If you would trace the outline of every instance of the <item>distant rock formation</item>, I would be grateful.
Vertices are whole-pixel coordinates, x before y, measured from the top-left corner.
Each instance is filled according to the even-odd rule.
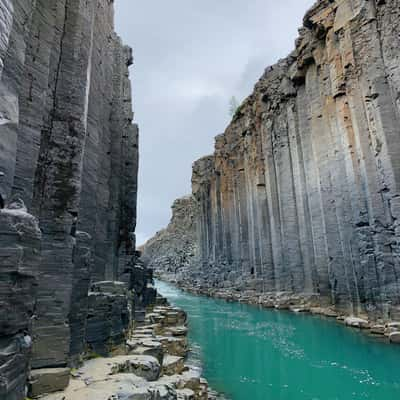
[[[93,297],[87,297],[90,285],[98,281],[123,281],[131,288],[136,259],[135,237],[138,154],[138,127],[132,123],[133,115],[128,67],[132,64],[132,50],[124,45],[113,30],[113,0],[0,0],[0,305],[0,398],[10,400],[24,399],[29,361],[33,368],[64,367],[78,362],[86,346],[86,331],[88,307],[94,312]],[[127,322],[118,322],[119,314],[129,311],[123,300],[113,317],[112,328],[108,329],[102,339],[106,341],[121,334]],[[115,295],[102,294],[109,315],[113,311]]]
[[[291,293],[318,296],[320,302],[348,314],[364,313],[376,317],[400,319],[400,157],[400,1],[334,0],[319,0],[306,15],[294,51],[286,58],[266,70],[249,98],[240,106],[226,132],[216,138],[215,153],[195,163],[193,169],[193,193],[198,205],[198,242],[202,275],[197,284],[215,287],[231,287],[243,290],[251,288],[259,292]],[[192,284],[198,275],[197,267]]]
[[[188,274],[193,275],[196,268],[199,264],[199,252],[197,244],[197,220],[198,216],[197,203],[192,196],[186,196],[175,201],[172,207],[172,218],[170,223],[167,228],[159,232],[140,249],[142,253],[142,259],[149,269],[168,280],[179,280]]]

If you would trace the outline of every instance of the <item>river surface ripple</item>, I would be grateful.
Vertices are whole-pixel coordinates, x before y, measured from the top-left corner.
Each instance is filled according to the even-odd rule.
[[[400,400],[400,346],[390,345],[324,318],[309,315],[264,309],[237,303],[228,303],[224,301],[188,294],[166,283],[156,281],[158,291],[168,299],[172,305],[182,308],[188,313],[189,329],[189,338],[192,350],[191,355],[192,362],[202,368],[204,377],[208,380],[213,389],[224,393],[232,400]]]

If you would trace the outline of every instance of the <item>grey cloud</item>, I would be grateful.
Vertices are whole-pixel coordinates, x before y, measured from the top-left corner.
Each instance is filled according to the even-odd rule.
[[[290,52],[304,13],[314,0],[253,0],[246,2],[235,0],[148,0],[144,1],[116,0],[116,28],[123,38],[134,50],[135,64],[132,70],[136,121],[141,127],[138,232],[139,245],[168,223],[170,216],[170,205],[174,199],[190,192],[191,163],[196,159],[212,152],[215,136],[224,130],[229,121],[229,99],[234,94],[240,101],[248,95],[265,68]]]

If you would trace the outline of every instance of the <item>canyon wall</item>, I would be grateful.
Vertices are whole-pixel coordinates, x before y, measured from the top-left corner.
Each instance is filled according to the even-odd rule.
[[[136,255],[135,240],[138,152],[138,129],[133,120],[131,92],[128,68],[132,63],[132,50],[124,46],[113,30],[113,0],[0,0],[0,308],[0,398],[11,400],[24,398],[29,364],[34,368],[60,368],[76,364],[87,347],[88,308],[96,314],[94,298],[101,296],[93,285],[96,295],[87,296],[91,285],[104,280],[125,282],[127,290],[133,285]],[[120,334],[127,325],[126,319],[127,305],[114,307],[115,299],[121,292],[112,285],[102,292],[102,307],[117,309],[109,319],[121,318],[121,323],[109,321],[109,325],[120,327],[102,338],[106,342]],[[103,322],[109,318],[102,314]]]
[[[198,210],[196,200],[191,196],[186,196],[175,201],[172,207],[172,217],[168,226],[159,232],[140,249],[143,262],[160,277],[167,280],[180,280],[189,275],[193,276],[199,265],[200,258],[200,254],[197,242],[197,228]]]
[[[198,204],[198,244],[203,275],[197,284],[212,287],[232,287],[240,290],[251,289],[261,293],[284,293],[316,297],[322,305],[334,305],[336,309],[348,314],[367,314],[376,318],[400,318],[400,102],[400,0],[319,0],[306,15],[294,50],[288,57],[269,67],[256,85],[254,91],[239,108],[224,134],[217,136],[214,155],[198,160],[193,167],[193,194]]]

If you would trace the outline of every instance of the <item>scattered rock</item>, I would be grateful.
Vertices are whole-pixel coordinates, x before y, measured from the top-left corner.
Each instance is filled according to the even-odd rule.
[[[389,334],[389,339],[391,343],[393,343],[400,344],[400,331],[396,331]]]
[[[179,389],[175,392],[177,392],[177,399],[180,400],[196,400],[195,392],[193,390],[189,389]]]
[[[379,325],[373,325],[370,330],[371,333],[377,335],[384,335],[385,331],[385,326],[383,325]]]
[[[366,320],[361,318],[353,317],[347,317],[346,319],[345,317],[344,323],[348,326],[364,329],[368,329],[370,326],[369,322]]]
[[[114,357],[111,362],[112,362],[112,374],[128,373],[132,373],[137,376],[145,379],[151,382],[157,380],[160,375],[161,371],[161,367],[159,362],[156,358],[149,356],[131,355],[133,356],[124,356]]]
[[[185,358],[171,355],[166,355],[164,358],[162,366],[162,373],[165,375],[170,375],[181,374],[185,369],[184,359]]]
[[[70,379],[70,368],[50,368],[44,369],[32,370],[30,375],[29,386],[29,396],[33,398],[38,397],[38,396],[64,390],[68,386]]]

